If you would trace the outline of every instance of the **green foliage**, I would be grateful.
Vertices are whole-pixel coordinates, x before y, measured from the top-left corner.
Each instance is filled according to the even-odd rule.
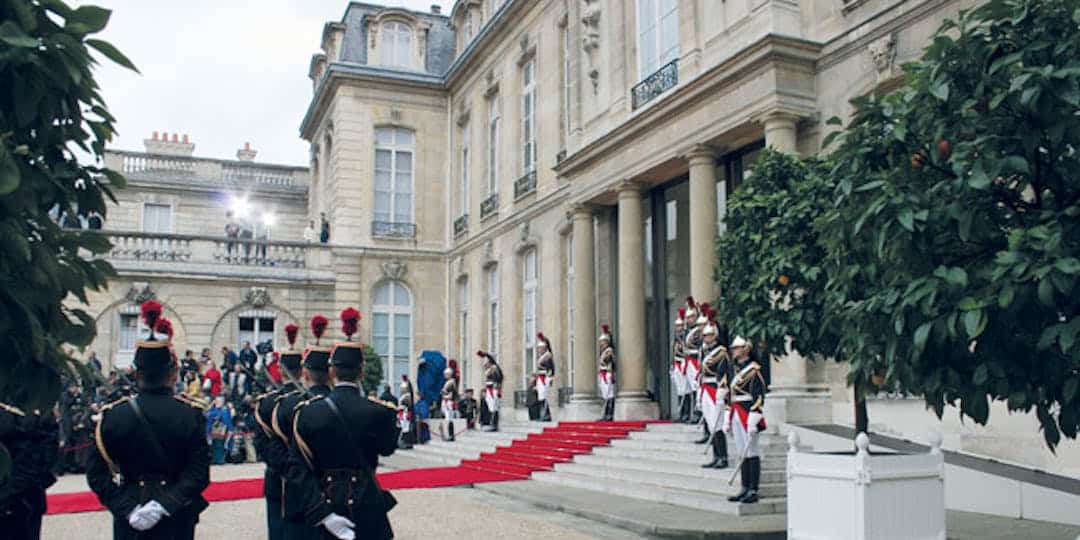
[[[946,404],[958,405],[962,414],[983,425],[989,418],[989,400],[1005,401],[1011,411],[1035,411],[1051,449],[1063,435],[1075,439],[1080,418],[1080,198],[1080,8],[1069,0],[993,0],[942,25],[921,61],[907,67],[907,86],[889,95],[857,99],[857,110],[830,158],[838,187],[836,206],[818,221],[819,242],[828,250],[828,296],[831,324],[844,329],[840,346],[851,363],[853,380],[881,370],[900,388],[921,395],[940,417]]]
[[[60,393],[60,373],[73,373],[77,365],[60,350],[63,343],[83,348],[95,335],[94,320],[85,311],[63,306],[64,299],[86,300],[86,290],[103,288],[113,269],[98,256],[111,248],[105,237],[59,227],[49,214],[50,210],[85,215],[93,211],[106,215],[105,197],[113,199],[112,189],[124,187],[123,176],[100,165],[106,144],[114,134],[114,119],[108,112],[94,79],[91,48],[110,60],[133,69],[131,62],[108,43],[86,37],[104,29],[111,12],[94,6],[70,7],[60,0],[6,0],[0,3],[0,120],[0,348],[6,356],[0,364],[0,397],[25,408],[49,409]],[[95,158],[95,165],[81,165],[74,153],[77,149]]]
[[[782,354],[786,337],[792,337],[792,347],[805,356],[834,355],[837,337],[826,325],[825,306],[826,274],[823,270],[825,250],[818,245],[813,222],[832,205],[834,186],[826,174],[825,163],[815,159],[802,160],[768,149],[762,153],[751,177],[729,198],[726,222],[729,230],[718,239],[716,278],[723,294],[718,304],[720,318],[741,335],[776,354]]]
[[[378,390],[383,377],[383,371],[381,359],[374,349],[369,344],[364,344],[363,352],[364,362],[362,381],[363,387],[365,391]]]

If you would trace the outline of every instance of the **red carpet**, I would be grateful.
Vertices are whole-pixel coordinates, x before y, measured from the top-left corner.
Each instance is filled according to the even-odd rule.
[[[531,434],[525,439],[514,441],[510,446],[497,448],[494,452],[485,452],[477,459],[463,461],[459,466],[449,467],[413,469],[381,473],[377,475],[380,484],[387,490],[448,487],[493,482],[526,479],[535,471],[553,470],[554,464],[571,461],[575,455],[591,452],[595,446],[610,444],[611,440],[625,438],[630,432],[643,430],[649,422],[562,422],[537,434]],[[204,497],[211,502],[259,498],[263,496],[263,480],[259,478],[216,482],[211,483],[204,492]],[[47,515],[99,511],[104,509],[92,492],[81,492],[49,495]]]

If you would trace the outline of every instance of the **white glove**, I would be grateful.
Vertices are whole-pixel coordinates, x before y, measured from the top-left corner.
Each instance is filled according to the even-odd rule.
[[[355,535],[353,529],[355,525],[351,520],[332,512],[317,524],[322,526],[332,535],[340,540],[355,540]]]
[[[150,529],[157,525],[162,518],[169,515],[165,509],[156,500],[152,500],[145,504],[137,506],[129,516],[128,520],[130,525],[135,529],[139,531],[145,531]]]
[[[730,410],[723,415],[722,431],[730,436],[732,433],[731,414]]]
[[[750,412],[748,415],[747,430],[748,434],[753,435],[758,433],[758,426],[762,419],[762,414],[757,412]]]
[[[129,525],[136,530],[142,531],[150,528],[146,524],[144,518],[140,512],[143,506],[144,505],[139,504],[129,513],[128,518]]]

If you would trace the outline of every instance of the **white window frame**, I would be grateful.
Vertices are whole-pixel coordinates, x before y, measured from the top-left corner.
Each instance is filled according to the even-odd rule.
[[[376,285],[372,292],[372,319],[380,315],[385,315],[387,319],[387,349],[386,353],[377,351],[383,363],[383,379],[381,383],[389,385],[391,381],[400,380],[402,373],[397,372],[395,368],[395,359],[410,361],[413,352],[415,319],[413,312],[414,296],[412,292],[404,282],[392,280],[385,280]],[[398,315],[407,315],[409,323],[406,351],[396,351],[397,332],[396,321]],[[384,304],[377,303],[380,289],[389,286],[388,303]],[[398,285],[406,296],[406,306],[397,305]],[[370,342],[375,348],[375,327],[373,323],[369,328]]]
[[[562,145],[564,150],[568,144],[570,134],[571,112],[572,80],[571,75],[571,37],[569,24],[560,27],[563,35],[563,46],[562,87],[563,95],[561,117],[563,128],[563,136]]]
[[[567,341],[566,350],[568,351],[567,358],[568,369],[567,380],[572,383],[574,375],[575,358],[574,339],[575,310],[574,297],[575,275],[574,242],[574,238],[572,234],[567,234],[565,243],[566,247],[566,303]]]
[[[522,81],[521,106],[521,152],[522,175],[528,174],[535,171],[537,167],[536,128],[536,112],[537,94],[535,73],[536,59],[532,58],[523,64],[521,69]]]
[[[390,176],[390,186],[388,191],[379,189],[377,182],[373,181],[375,196],[373,203],[373,216],[376,221],[383,221],[399,223],[414,223],[415,209],[415,184],[417,161],[415,149],[416,144],[416,132],[408,128],[392,126],[375,126],[373,169],[377,175],[379,171],[377,155],[381,151],[390,152],[391,159],[389,172]],[[409,193],[399,193],[397,184],[399,155],[409,153],[411,163],[409,172]],[[389,211],[381,211],[377,203],[380,191],[388,193],[389,197]],[[408,216],[400,216],[397,210],[399,197],[408,197]],[[379,130],[388,130],[391,134],[391,143],[379,143],[377,134]],[[412,143],[399,143],[399,137],[403,133],[409,133],[408,139]],[[380,216],[388,216],[390,219],[380,219]]]
[[[144,202],[142,206],[141,219],[141,228],[143,232],[162,234],[172,234],[174,230],[175,214],[173,205],[169,203],[151,202]],[[168,223],[164,230],[150,230],[147,228],[149,224],[147,220],[148,214],[147,209],[151,207],[158,208],[167,210]],[[156,225],[160,225],[158,222]]]
[[[413,65],[412,51],[413,33],[412,29],[408,24],[398,21],[387,21],[381,25],[380,31],[381,35],[380,40],[380,60],[382,65],[401,68],[411,69]]]
[[[499,346],[499,335],[500,323],[499,319],[500,307],[498,265],[492,265],[485,270],[485,276],[487,283],[487,330],[486,335],[488,342],[488,351],[498,358]]]
[[[496,91],[490,98],[488,104],[488,129],[487,133],[488,137],[488,167],[487,192],[489,196],[498,193],[499,146],[499,137],[501,114],[501,103],[499,94]]]
[[[466,374],[465,364],[470,357],[469,328],[469,285],[467,277],[459,280],[457,284],[458,306],[458,326],[459,330],[458,341],[458,357],[462,363],[462,371]]]
[[[535,350],[539,308],[538,304],[539,298],[538,292],[539,272],[539,256],[537,248],[533,247],[522,253],[522,305],[523,355],[523,374],[526,379],[535,369],[536,354]],[[530,268],[532,276],[530,279]]]
[[[459,192],[459,208],[458,217],[468,215],[469,206],[470,176],[470,126],[469,122],[465,122],[461,129],[461,152],[460,156],[461,166]]]
[[[146,332],[146,328],[140,317],[139,306],[135,305],[125,306],[118,310],[117,321],[116,346],[112,366],[116,369],[132,366],[136,345],[142,335]],[[128,321],[135,321],[133,333],[129,335],[125,329],[130,327],[124,323]],[[130,337],[130,343],[125,343],[125,336]]]
[[[253,350],[259,342],[263,341],[268,337],[273,340],[277,325],[276,320],[277,315],[274,311],[264,310],[248,310],[237,314],[235,321],[237,332],[236,350],[240,350],[244,341],[250,341]],[[253,319],[253,328],[251,336],[246,338],[241,336],[240,323],[241,319]],[[269,331],[269,335],[262,334],[260,321],[263,319],[270,319],[273,328]]]
[[[678,15],[678,0],[636,0],[636,32],[638,51],[637,59],[638,79],[643,80],[671,61],[678,58],[680,53]],[[663,24],[666,17],[674,17],[674,36],[667,36],[664,32]],[[649,31],[653,32],[652,51],[647,45],[644,37]],[[665,38],[671,39],[671,44],[665,42]],[[645,61],[646,53],[651,64]],[[665,11],[665,4],[670,8]]]

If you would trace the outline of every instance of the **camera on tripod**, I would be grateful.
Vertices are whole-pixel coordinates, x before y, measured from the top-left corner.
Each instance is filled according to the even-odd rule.
[[[271,353],[273,349],[272,339],[267,339],[267,340],[260,342],[256,344],[256,351],[261,355],[265,355]]]

